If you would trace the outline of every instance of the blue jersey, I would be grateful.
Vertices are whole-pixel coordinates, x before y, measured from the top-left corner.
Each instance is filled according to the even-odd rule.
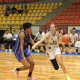
[[[25,33],[25,31],[21,31],[24,32],[25,35],[23,47],[24,52],[25,54],[28,50],[28,42],[30,38],[30,37],[29,33],[27,36]],[[19,52],[21,52],[20,47],[20,41],[19,34],[16,40],[16,43],[14,49],[14,51]]]

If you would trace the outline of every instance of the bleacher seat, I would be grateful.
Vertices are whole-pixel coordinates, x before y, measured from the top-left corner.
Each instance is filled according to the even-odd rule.
[[[61,19],[65,19],[65,16],[62,16]]]
[[[51,23],[55,23],[55,19],[54,21],[53,19]]]
[[[61,20],[60,24],[64,24],[65,22],[65,20]]]
[[[51,20],[55,20],[56,18],[56,16],[53,16]]]
[[[70,16],[70,19],[75,19],[75,16]]]
[[[51,20],[48,20],[46,24],[51,24]]]

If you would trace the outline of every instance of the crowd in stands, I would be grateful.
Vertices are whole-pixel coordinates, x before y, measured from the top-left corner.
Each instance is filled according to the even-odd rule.
[[[15,46],[16,39],[19,33],[19,30],[17,30],[11,34],[11,32],[10,34],[8,29],[7,29],[4,34],[0,39],[0,44],[3,43],[8,43],[4,46],[6,46],[5,49],[5,51],[9,51],[7,50],[12,51],[14,44]],[[78,52],[78,48],[75,47],[75,42],[78,41],[80,41],[80,38],[79,33],[75,33],[76,31],[76,29],[74,28],[72,28],[70,36],[71,40],[68,44],[62,44],[59,42],[58,44],[59,46],[62,45],[63,48],[62,53],[63,54],[65,54],[65,46],[68,46],[70,50],[70,54],[73,53],[71,46],[72,48],[72,46],[76,48],[75,49],[76,53],[75,54],[79,53]],[[45,33],[43,32],[41,28],[40,27],[38,34],[37,32],[36,36],[31,33],[30,34],[35,43],[41,39],[43,36],[44,38]],[[61,37],[62,39],[62,37],[65,33],[63,29],[62,29],[58,31],[57,31]],[[41,47],[38,47],[34,50],[37,52],[41,52],[41,48],[40,50]],[[33,50],[32,49],[32,45],[30,43],[27,45],[30,45],[30,50],[35,51]],[[45,46],[43,46],[44,52],[46,50]],[[20,32],[24,30],[22,29],[21,27]],[[46,42],[44,41],[42,44],[43,44]],[[10,44],[10,48],[9,50],[9,46]],[[47,32],[48,32],[48,31],[47,30]],[[12,37],[12,35],[13,35],[13,36]]]
[[[23,6],[23,4],[19,10],[18,11],[15,7],[15,6],[14,4],[12,8],[11,9],[8,5],[5,12],[5,16],[9,16],[9,14],[19,13],[23,14],[21,13],[28,13],[28,9],[26,5]]]

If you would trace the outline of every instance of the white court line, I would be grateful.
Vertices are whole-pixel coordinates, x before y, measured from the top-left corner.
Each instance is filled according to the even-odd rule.
[[[24,66],[22,65],[0,65],[1,66]],[[52,67],[54,66],[42,65],[36,65],[34,66],[39,66],[48,67]],[[67,67],[66,65],[66,68],[80,68],[80,67]],[[60,67],[60,66],[59,65],[59,67]]]
[[[76,64],[80,65],[79,63],[74,63],[64,62],[62,63],[71,64]],[[6,58],[0,58],[1,59],[8,59],[12,60],[16,60],[18,59]],[[35,60],[33,61],[44,62],[46,61]],[[51,61],[47,61],[45,62],[50,62]]]

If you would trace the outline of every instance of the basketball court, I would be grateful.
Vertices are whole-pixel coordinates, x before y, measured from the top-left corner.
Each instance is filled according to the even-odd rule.
[[[35,64],[33,75],[33,77],[34,77],[38,80],[66,80],[64,75],[63,74],[62,70],[61,69],[60,67],[58,71],[54,70],[54,69],[51,63],[48,58],[47,58],[45,54],[41,53],[37,54],[39,53],[31,53],[32,56],[34,60]],[[20,71],[20,78],[16,78],[14,74],[14,69],[15,67],[19,67],[23,65],[22,64],[18,62],[16,58],[15,57],[13,52],[4,52],[4,51],[2,52],[1,50],[0,55],[0,80],[27,80],[28,70],[24,71]],[[67,72],[71,78],[71,80],[80,80],[80,56],[78,55],[62,55],[62,59],[65,66],[67,70]]]

